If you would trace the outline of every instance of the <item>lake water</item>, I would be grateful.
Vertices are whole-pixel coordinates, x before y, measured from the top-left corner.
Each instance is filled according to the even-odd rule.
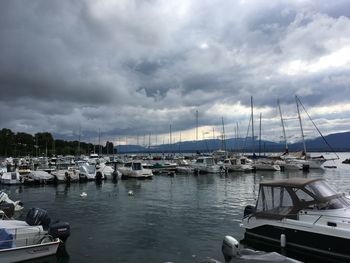
[[[21,199],[24,203],[25,209],[24,214],[32,207],[39,207],[47,210],[51,218],[69,222],[71,226],[71,234],[66,245],[66,253],[31,262],[173,262],[190,263],[203,261],[209,257],[223,261],[221,250],[221,243],[225,235],[230,235],[239,240],[244,237],[244,230],[239,227],[244,207],[249,204],[254,204],[261,178],[267,179],[297,177],[325,177],[333,187],[340,192],[350,193],[350,165],[341,164],[342,160],[350,157],[349,153],[340,153],[340,160],[328,164],[337,165],[338,169],[312,170],[307,173],[301,171],[291,172],[276,172],[234,173],[227,175],[177,175],[173,177],[163,176],[154,176],[153,180],[119,180],[117,184],[107,180],[99,186],[93,182],[77,184],[52,186],[48,185],[35,187],[31,186],[13,186],[9,187],[1,186],[13,200]],[[87,198],[80,197],[81,192],[87,192]],[[133,190],[134,196],[127,195],[129,190]]]

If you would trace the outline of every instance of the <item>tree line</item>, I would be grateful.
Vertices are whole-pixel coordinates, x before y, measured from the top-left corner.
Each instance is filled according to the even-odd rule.
[[[49,156],[47,157],[58,155],[82,155],[80,154],[88,155],[93,152],[104,154],[111,154],[115,153],[114,146],[112,142],[107,141],[105,146],[89,143],[76,141],[67,141],[53,138],[52,134],[47,132],[37,133],[33,135],[27,133],[21,132],[16,133],[7,128],[0,129],[0,156],[6,157],[35,156]]]

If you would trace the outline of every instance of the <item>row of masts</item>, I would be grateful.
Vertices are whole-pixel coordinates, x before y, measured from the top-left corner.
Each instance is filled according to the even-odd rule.
[[[299,98],[296,95],[295,97],[298,117],[301,136],[303,147],[303,152],[306,156],[307,151],[306,150],[305,136],[300,112],[300,104],[306,113],[307,113]],[[251,96],[251,116],[247,132],[247,136],[248,135],[250,123],[251,124],[252,140],[252,151],[255,156],[255,140],[254,119],[254,115],[253,96]],[[288,153],[288,145],[285,127],[284,119],[282,115],[282,112],[279,99],[278,98],[277,102],[281,123],[284,141],[285,147],[285,152]],[[221,150],[226,151],[226,140],[224,119],[222,116],[221,122],[222,126],[221,145]],[[262,115],[260,112],[259,131],[259,156],[261,153],[261,123]],[[101,142],[101,132],[99,128],[98,139],[98,144],[99,148],[98,152],[101,156],[101,149],[102,151]],[[196,142],[198,142],[198,129],[199,131],[198,122],[198,110],[196,110]],[[172,125],[170,123],[169,130],[169,144],[172,145],[173,143],[172,129]],[[79,129],[78,152],[80,152],[81,130],[81,126]],[[236,123],[235,132],[235,136],[237,140],[238,137],[239,130],[238,127],[238,123]],[[148,139],[148,148],[151,152],[151,132]],[[325,139],[318,129],[314,123],[313,123],[320,134],[325,141]],[[179,150],[180,152],[181,138],[181,131],[180,134]],[[215,138],[215,130],[213,127],[213,138]],[[139,145],[139,137],[137,134],[137,145]],[[156,140],[155,145],[157,145],[157,135],[155,135]],[[145,146],[145,134],[143,140]],[[308,115],[311,121],[313,122],[309,115]],[[127,140],[125,143],[127,144]],[[94,152],[95,154],[95,147]],[[204,133],[203,136],[204,139]],[[245,137],[248,138],[248,136]]]

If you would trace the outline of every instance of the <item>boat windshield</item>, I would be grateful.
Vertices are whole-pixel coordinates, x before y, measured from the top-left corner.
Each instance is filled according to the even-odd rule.
[[[337,193],[336,191],[331,188],[331,186],[324,181],[315,181],[305,186],[305,189],[309,191],[319,198],[324,198],[336,195]]]
[[[207,158],[206,161],[207,165],[214,165],[215,164],[213,159],[211,158]]]
[[[87,166],[87,170],[89,174],[97,172],[96,171],[96,167],[92,165],[87,165],[86,168]]]
[[[142,170],[142,166],[141,163],[133,163],[132,166],[133,166],[133,170]]]
[[[332,199],[329,201],[324,203],[318,204],[316,208],[320,210],[338,209],[345,208],[346,208],[350,206],[350,200],[344,197],[340,196],[340,197]]]
[[[335,197],[330,200],[319,204],[316,204],[316,208],[320,210],[337,209],[350,207],[350,200],[342,196],[337,195],[337,192],[334,190],[332,188],[329,184],[324,181],[315,181],[315,182],[308,184],[305,188],[319,198]]]

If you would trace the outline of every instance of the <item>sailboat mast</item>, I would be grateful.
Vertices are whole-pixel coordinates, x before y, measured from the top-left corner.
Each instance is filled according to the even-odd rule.
[[[171,148],[170,152],[172,153],[172,128],[170,123],[170,139],[169,137],[170,141],[170,150]]]
[[[307,156],[306,153],[307,155],[306,149],[305,138],[303,130],[301,118],[300,113],[299,107],[298,98],[299,97],[295,96],[297,108],[298,115],[299,121],[301,132],[302,139],[304,151],[305,157]]]
[[[99,156],[101,156],[101,133],[99,128],[99,131],[98,143],[99,151]]]
[[[262,115],[260,112],[259,130],[259,157],[261,154],[261,121]]]
[[[253,111],[253,98],[251,95],[251,113],[252,129],[252,151],[254,157],[255,154],[255,145],[254,126]]]
[[[285,145],[285,152],[288,153],[288,147],[286,135],[285,129],[284,122],[282,115],[281,107],[280,106],[280,102],[278,98],[277,102],[279,110],[281,121],[282,126],[283,134]]]
[[[181,132],[180,133],[179,147],[179,154],[181,154],[181,141],[182,143],[181,139],[182,140],[181,136]]]
[[[196,141],[198,141],[198,110],[196,110]]]
[[[222,139],[222,149],[226,151],[225,135],[224,121],[223,116],[222,119],[222,126],[223,130]]]

